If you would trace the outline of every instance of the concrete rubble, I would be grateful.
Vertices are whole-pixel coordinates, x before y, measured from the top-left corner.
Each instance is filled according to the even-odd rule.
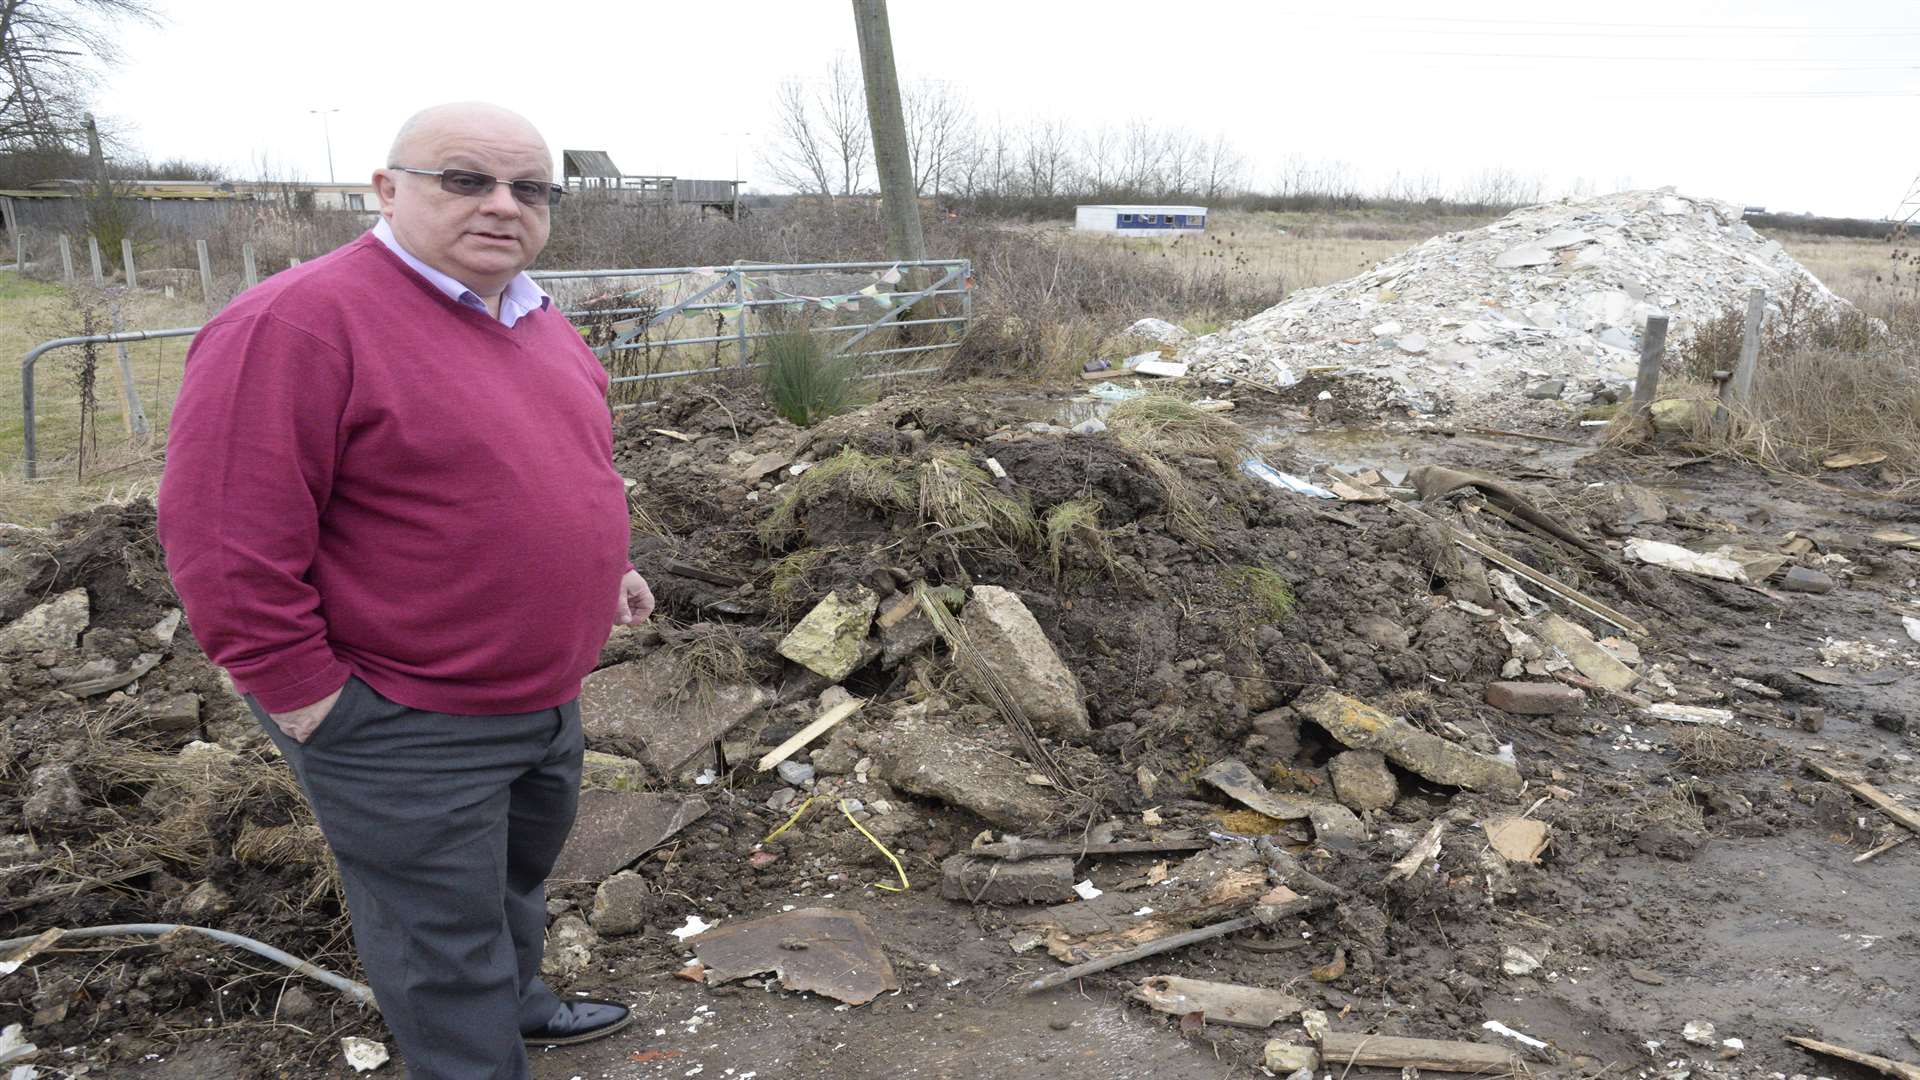
[[[1002,587],[975,585],[960,622],[985,664],[1006,684],[1038,731],[1066,738],[1083,737],[1091,732],[1082,686],[1058,655],[1042,628],[1016,593]]]
[[[1843,303],[1778,245],[1746,226],[1736,205],[1661,191],[1633,191],[1524,207],[1482,228],[1437,236],[1347,281],[1297,291],[1276,307],[1182,346],[1178,357],[1193,364],[1195,375],[1224,374],[1291,386],[1313,367],[1389,379],[1409,406],[1428,413],[1522,393],[1551,379],[1562,382],[1566,401],[1578,403],[1630,390],[1647,317],[1662,313],[1671,320],[1667,339],[1670,350],[1756,287],[1767,288],[1772,310],[1798,289],[1818,306]]]

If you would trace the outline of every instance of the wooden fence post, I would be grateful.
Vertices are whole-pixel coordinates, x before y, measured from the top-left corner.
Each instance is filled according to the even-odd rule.
[[[253,245],[249,242],[242,245],[243,274],[246,288],[253,288],[258,282],[257,265]]]
[[[1739,359],[1731,380],[1733,400],[1743,408],[1749,406],[1761,342],[1760,335],[1766,308],[1766,289],[1756,287],[1750,291]]]
[[[63,233],[58,238],[58,247],[61,259],[64,281],[70,285],[75,279],[75,274],[71,241],[69,237]]]
[[[137,288],[137,276],[135,266],[133,243],[130,238],[123,237],[121,243],[121,250],[127,288]]]
[[[1629,414],[1630,420],[1636,421],[1648,412],[1657,393],[1669,318],[1664,315],[1649,316],[1643,335],[1639,366],[1632,396]]]
[[[95,286],[104,288],[105,284],[105,279],[99,242],[96,236],[89,235],[88,240],[91,265]]]
[[[202,291],[203,304],[211,315],[213,299],[213,282],[207,240],[197,238],[195,245]]]

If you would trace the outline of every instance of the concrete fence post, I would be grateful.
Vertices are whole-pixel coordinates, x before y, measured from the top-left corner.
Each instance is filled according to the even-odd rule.
[[[135,265],[133,241],[129,238],[122,237],[121,250],[127,288],[137,288],[137,277]]]
[[[69,284],[73,283],[75,279],[75,273],[71,239],[64,233],[58,236],[58,248],[61,260],[64,281]]]
[[[207,241],[203,238],[195,240],[195,246],[202,294],[203,304],[211,315],[214,296],[213,278]]]
[[[255,252],[252,244],[248,242],[242,245],[243,276],[246,288],[253,288],[258,282],[258,276]]]
[[[1668,315],[1649,316],[1643,335],[1639,366],[1632,396],[1629,417],[1636,420],[1647,413],[1656,397],[1669,322]]]
[[[90,261],[95,286],[105,288],[105,278],[100,247],[97,237],[89,235],[88,240]]]

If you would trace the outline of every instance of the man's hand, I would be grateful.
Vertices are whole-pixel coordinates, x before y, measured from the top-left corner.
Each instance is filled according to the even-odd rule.
[[[320,700],[290,712],[269,714],[273,721],[283,733],[298,743],[304,744],[328,714],[341,696],[343,686]]]
[[[617,624],[622,625],[634,625],[644,622],[654,610],[655,600],[645,579],[636,571],[629,570],[620,581]]]

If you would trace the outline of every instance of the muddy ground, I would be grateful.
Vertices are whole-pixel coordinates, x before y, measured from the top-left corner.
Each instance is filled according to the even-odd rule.
[[[1312,500],[1249,480],[1220,447],[1143,437],[1140,428],[1067,433],[1098,410],[1067,392],[960,386],[915,389],[804,432],[776,419],[752,392],[707,387],[622,416],[616,463],[635,482],[635,558],[662,601],[657,627],[610,641],[607,665],[719,641],[717,678],[761,684],[780,698],[728,733],[716,782],[692,784],[712,753],[645,785],[703,794],[712,810],[634,867],[647,884],[632,933],[602,935],[558,989],[634,1001],[641,1019],[615,1039],[537,1056],[536,1077],[1257,1076],[1267,1038],[1303,1039],[1297,1016],[1260,1032],[1163,1016],[1125,996],[1145,976],[1169,974],[1287,990],[1340,1030],[1497,1042],[1490,1020],[1549,1044],[1520,1060],[1551,1075],[1868,1075],[1782,1042],[1797,1033],[1911,1061],[1919,1034],[1920,842],[1853,861],[1898,833],[1883,815],[1802,766],[1825,761],[1911,803],[1920,800],[1920,651],[1899,620],[1920,613],[1920,554],[1872,537],[1920,521],[1920,505],[1871,467],[1801,481],[1669,446],[1611,449],[1576,426],[1552,429],[1585,445],[1450,433],[1356,402],[1212,388],[1273,465],[1317,481],[1406,487],[1419,466],[1445,466],[1503,480],[1578,542],[1540,539],[1478,497],[1403,503]],[[154,635],[173,605],[152,539],[150,507],[105,507],[36,537],[9,537],[0,625],[74,587],[92,601],[87,655],[125,666],[154,651],[166,659],[131,687],[77,699],[47,655],[0,662],[0,833],[32,836],[0,866],[0,938],[102,923],[181,919],[238,931],[353,975],[328,861],[269,747],[183,629],[169,643]],[[915,584],[1005,586],[1017,593],[1084,690],[1091,734],[1045,741],[1080,799],[1049,790],[1033,835],[1135,839],[1181,830],[1243,853],[1262,835],[1343,893],[1336,904],[1026,998],[1018,984],[1062,966],[1044,947],[1018,952],[1037,908],[976,906],[940,897],[941,862],[993,826],[972,810],[886,781],[908,713],[1010,762],[1032,757],[935,644],[873,659],[842,684],[873,703],[814,747],[806,792],[749,763],[813,716],[820,681],[778,656],[774,644],[827,593],[865,584],[887,604]],[[61,942],[0,980],[0,1023],[22,1022],[50,1075],[303,1078],[347,1075],[337,1037],[385,1033],[331,990],[197,940],[151,945]],[[1292,704],[1328,686],[1485,755],[1509,748],[1527,787],[1520,795],[1466,792],[1394,766],[1391,807],[1366,812],[1356,845],[1240,810],[1196,777],[1213,762],[1241,759],[1276,791],[1331,800],[1328,762],[1344,748]],[[1578,714],[1516,717],[1486,704],[1486,686],[1517,660],[1500,623],[1532,624],[1435,523],[1457,526],[1646,625],[1629,695],[1590,689]],[[902,988],[856,1007],[754,980],[714,987],[676,977],[691,951],[671,934],[693,915],[724,925],[794,907],[842,907],[868,916]],[[831,462],[846,449],[908,470],[936,460],[1006,471],[991,488],[1040,516],[1078,498],[1098,503],[1098,529],[1068,532],[1058,549],[1011,526],[955,530],[895,492],[819,484],[793,505],[791,462]],[[1719,582],[1621,561],[1625,537],[1781,551],[1838,583],[1825,595]],[[1177,877],[1184,854],[1083,862],[1074,878],[1152,906],[1161,862]],[[1491,852],[1480,824],[1524,812],[1552,827],[1537,866]],[[825,804],[765,844],[808,793],[860,800],[863,825],[901,858],[912,889],[883,892],[895,872],[877,848]],[[1727,727],[1655,720],[1632,697],[1731,710]],[[1436,861],[1401,881],[1387,872],[1435,822],[1445,823]],[[592,911],[593,881],[554,887],[557,919]],[[1292,594],[1288,612],[1269,607],[1249,568],[1274,571]],[[152,720],[151,702],[195,695],[198,718]],[[1618,631],[1556,600],[1547,607],[1604,636]],[[1585,682],[1538,659],[1521,680]],[[1712,1023],[1711,1046],[1683,1040],[1689,1021]],[[1539,963],[1516,975],[1510,947]]]

